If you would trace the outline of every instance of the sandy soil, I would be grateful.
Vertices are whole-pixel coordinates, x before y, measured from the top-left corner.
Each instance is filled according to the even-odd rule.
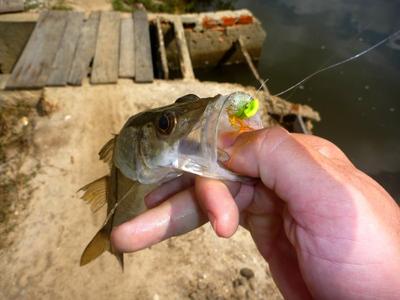
[[[248,233],[241,229],[229,240],[217,238],[208,225],[184,236],[171,239],[146,250],[126,256],[125,272],[122,273],[114,257],[107,253],[86,267],[79,267],[79,258],[84,247],[98,229],[102,221],[101,217],[92,215],[88,206],[75,193],[81,186],[105,174],[108,168],[97,159],[97,152],[113,133],[118,132],[121,126],[129,116],[141,110],[169,103],[178,97],[187,93],[195,93],[202,97],[243,89],[236,85],[177,81],[173,84],[165,81],[138,85],[128,81],[120,81],[119,85],[105,86],[89,86],[45,89],[42,97],[57,109],[50,116],[38,117],[30,121],[34,124],[33,141],[34,150],[26,159],[23,167],[29,168],[33,161],[40,161],[39,173],[28,182],[33,191],[25,210],[11,216],[16,225],[6,238],[14,243],[0,249],[0,299],[210,299],[282,299],[269,274],[266,264],[258,253]],[[13,102],[30,98],[33,104],[40,97],[40,93],[0,92],[0,101]],[[250,268],[254,273],[254,277],[247,279],[239,273],[242,268]]]
[[[111,0],[92,0],[88,1],[76,0],[68,0],[64,2],[69,6],[73,8],[74,10],[81,11],[89,12],[98,10],[102,10],[102,11],[106,10],[110,10],[112,9]]]

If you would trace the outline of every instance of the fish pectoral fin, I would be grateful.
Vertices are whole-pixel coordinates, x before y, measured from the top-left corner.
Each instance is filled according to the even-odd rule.
[[[79,190],[80,191],[84,191],[84,193],[81,198],[89,204],[93,213],[97,211],[106,204],[107,196],[107,183],[109,179],[109,176],[105,176],[103,177],[98,179],[86,185]]]
[[[111,139],[103,146],[98,154],[99,154],[99,158],[104,162],[109,164],[111,168],[112,162],[113,154],[115,143],[115,142],[117,135],[116,135]]]
[[[89,263],[95,259],[99,256],[104,252],[110,250],[110,244],[109,235],[105,227],[103,227],[94,237],[86,247],[84,251],[81,256],[80,262],[80,266],[83,266]]]

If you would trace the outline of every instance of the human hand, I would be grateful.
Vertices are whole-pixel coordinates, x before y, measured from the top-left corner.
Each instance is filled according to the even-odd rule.
[[[142,249],[175,235],[186,233],[210,220],[215,232],[222,237],[230,237],[236,230],[239,223],[249,230],[260,252],[269,264],[274,280],[286,298],[307,298],[311,297],[340,299],[383,298],[400,298],[400,208],[382,187],[355,167],[337,147],[325,140],[316,137],[291,134],[280,128],[273,128],[241,134],[226,151],[232,157],[226,163],[227,167],[241,174],[260,179],[254,184],[223,182],[199,177],[185,176],[165,184],[145,197],[145,202],[150,209],[136,218],[115,228],[111,236],[114,247],[123,252],[130,252]]]

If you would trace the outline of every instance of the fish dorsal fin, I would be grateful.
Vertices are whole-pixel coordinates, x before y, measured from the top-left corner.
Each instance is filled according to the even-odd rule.
[[[89,204],[90,204],[92,212],[96,212],[97,211],[106,204],[107,196],[107,182],[109,178],[109,176],[105,176],[103,177],[98,179],[86,185],[79,190],[79,191],[83,191],[84,193],[81,198]]]
[[[200,99],[197,95],[193,94],[188,94],[186,95],[185,95],[179,98],[174,102],[177,103],[183,103],[192,101],[196,101]]]
[[[101,149],[99,153],[99,158],[104,162],[109,164],[110,166],[112,163],[112,161],[114,148],[116,136],[115,136],[106,143]]]

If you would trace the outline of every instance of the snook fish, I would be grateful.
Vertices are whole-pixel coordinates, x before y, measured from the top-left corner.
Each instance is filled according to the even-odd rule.
[[[174,104],[140,113],[129,118],[119,133],[104,145],[99,154],[100,159],[110,164],[110,174],[99,179],[85,186],[81,190],[85,192],[81,198],[90,203],[93,211],[100,209],[103,205],[107,204],[107,218],[105,223],[87,246],[82,254],[80,262],[81,266],[90,262],[106,251],[113,253],[123,267],[123,254],[112,249],[109,238],[112,228],[134,217],[143,210],[143,194],[137,191],[141,189],[150,190],[154,185],[181,175],[182,171],[170,169],[157,168],[153,170],[152,166],[159,166],[161,161],[168,161],[169,150],[176,147],[176,143],[184,136],[188,134],[202,115],[206,107],[214,98],[199,99],[196,95],[187,95],[178,99]]]
[[[239,126],[248,126],[245,120],[253,116],[258,109],[258,101],[243,93],[236,93],[226,96],[217,95],[211,98],[200,98],[192,94],[181,97],[174,104],[142,112],[130,117],[118,134],[105,144],[99,153],[99,158],[110,165],[110,174],[94,181],[81,189],[84,193],[82,198],[91,205],[92,210],[96,211],[107,203],[107,216],[103,226],[89,243],[82,254],[80,264],[85,265],[107,251],[115,255],[123,268],[123,254],[112,249],[110,242],[110,236],[112,228],[136,216],[144,209],[143,198],[144,194],[156,186],[181,175],[184,171],[211,177],[238,180],[242,178],[218,166],[216,155],[213,150],[218,147],[213,140],[216,134],[221,114],[227,103],[233,103],[225,109],[229,115],[226,119],[229,127],[236,124],[231,123],[237,119]],[[233,112],[232,107],[240,109]],[[214,175],[218,173],[219,177]]]

